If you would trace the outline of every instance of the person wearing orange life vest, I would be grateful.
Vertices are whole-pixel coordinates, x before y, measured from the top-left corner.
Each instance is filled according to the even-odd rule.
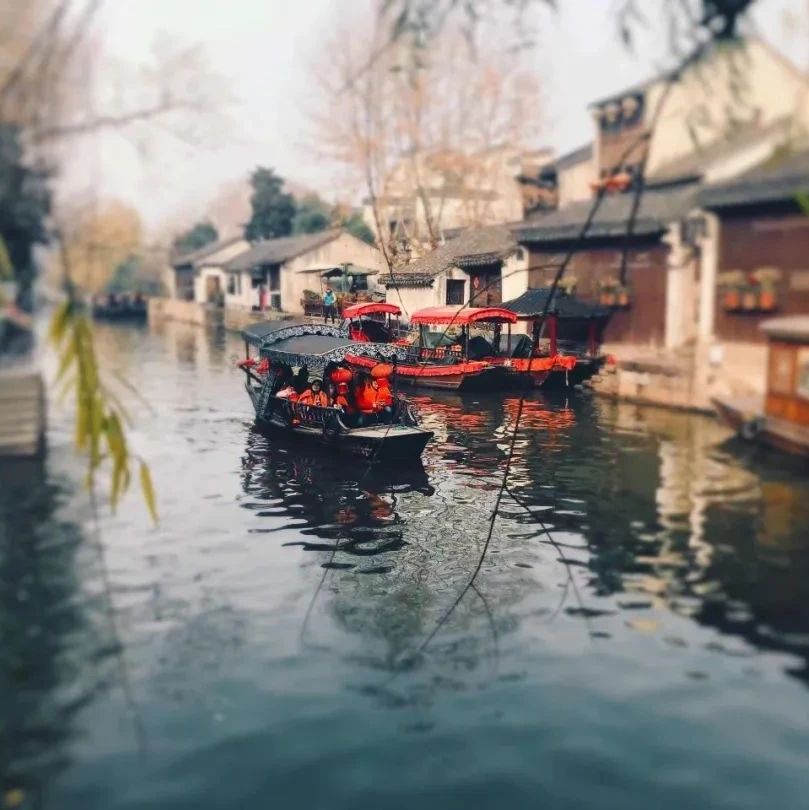
[[[357,425],[360,426],[372,420],[375,413],[376,393],[371,384],[370,377],[366,374],[362,374],[356,383],[354,390],[354,401],[357,413],[356,418]]]
[[[330,406],[329,397],[321,388],[321,381],[318,379],[313,379],[310,386],[298,399],[298,403],[303,404],[326,408]]]
[[[349,399],[349,389],[347,384],[343,382],[337,384],[336,393],[334,398],[333,407],[337,408],[348,414],[353,412],[354,410],[353,406]]]
[[[379,416],[381,421],[386,422],[391,421],[393,413],[394,398],[390,388],[390,383],[388,377],[380,377],[372,381],[372,387],[375,392],[375,411]]]

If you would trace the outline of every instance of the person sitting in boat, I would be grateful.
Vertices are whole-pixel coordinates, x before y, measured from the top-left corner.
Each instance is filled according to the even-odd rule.
[[[374,409],[379,417],[380,421],[387,422],[392,421],[393,415],[394,397],[390,387],[390,381],[388,376],[380,376],[374,378],[371,384],[375,394]]]
[[[343,382],[337,384],[336,391],[333,401],[333,406],[348,415],[352,415],[356,410],[350,398],[350,394],[348,384]]]
[[[375,412],[376,393],[372,385],[370,376],[366,374],[361,374],[357,380],[354,390],[354,400],[356,412],[356,420],[358,427],[373,420]]]
[[[326,408],[330,406],[329,396],[322,389],[322,381],[316,378],[312,380],[311,385],[298,399],[298,403]]]

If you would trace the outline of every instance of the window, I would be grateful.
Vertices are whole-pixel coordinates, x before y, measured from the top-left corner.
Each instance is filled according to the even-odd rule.
[[[277,311],[281,311],[281,297],[280,293],[273,293],[270,297],[270,304],[272,309]]]
[[[448,280],[446,282],[446,299],[445,303],[448,305],[462,305],[464,302],[464,292],[465,282],[462,280]]]
[[[241,295],[240,275],[237,273],[232,273],[228,275],[227,286],[227,293],[230,295]]]

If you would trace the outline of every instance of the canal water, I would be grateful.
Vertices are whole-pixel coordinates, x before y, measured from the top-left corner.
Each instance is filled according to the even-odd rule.
[[[531,396],[525,403],[508,488],[479,575],[458,601],[481,557],[519,402],[511,394],[417,397],[424,423],[436,432],[421,469],[382,470],[256,435],[235,359],[241,346],[234,337],[168,324],[164,328],[98,327],[104,369],[132,412],[132,448],[150,462],[159,498],[160,524],[154,528],[135,489],[114,514],[102,503],[92,511],[73,452],[69,413],[53,403],[46,462],[0,465],[0,785],[5,806],[48,808],[443,808],[745,808],[805,806],[809,782],[809,476],[794,463],[738,447],[712,419],[606,402],[582,395],[566,400]]]

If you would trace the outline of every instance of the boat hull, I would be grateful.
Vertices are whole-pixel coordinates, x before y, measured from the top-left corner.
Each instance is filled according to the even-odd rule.
[[[393,376],[399,384],[418,389],[431,389],[455,391],[477,391],[508,387],[510,376],[506,369],[477,361],[468,361],[455,364],[429,363],[419,364],[397,364]],[[346,361],[354,371],[369,371],[378,361],[362,356],[347,356]]]
[[[804,427],[784,420],[769,416],[764,413],[763,400],[759,398],[739,398],[735,399],[713,398],[712,402],[721,420],[734,430],[745,441],[776,449],[782,452],[809,458],[809,431]]]
[[[362,457],[372,461],[410,462],[420,459],[425,447],[434,434],[424,429],[402,424],[375,424],[335,431],[326,429],[322,426],[289,419],[288,414],[279,409],[271,410],[265,415],[259,415],[259,392],[249,384],[245,387],[256,411],[256,428],[265,433],[275,432],[319,445],[334,451]]]

